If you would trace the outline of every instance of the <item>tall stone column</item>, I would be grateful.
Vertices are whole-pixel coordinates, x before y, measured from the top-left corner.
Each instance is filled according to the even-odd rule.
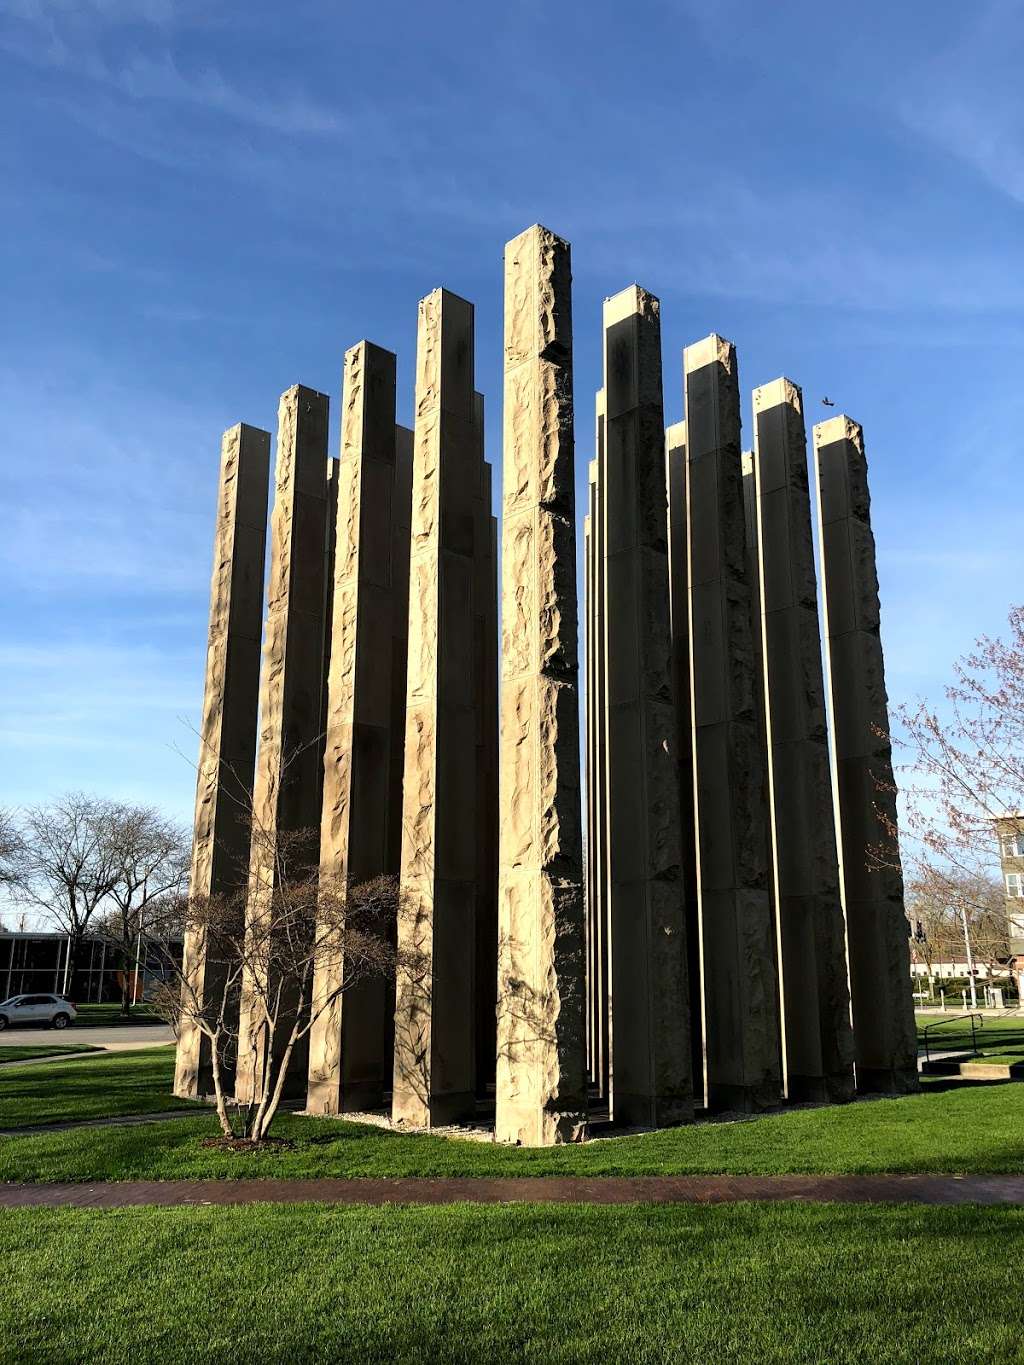
[[[476,1043],[477,1093],[482,1098],[495,1080],[498,935],[498,720],[497,523],[492,513],[492,468],[485,456],[484,395],[475,394],[475,419],[478,458],[481,477],[478,504],[475,605],[475,633],[478,797],[476,807],[479,829],[476,842],[477,856],[476,987],[477,1031]]]
[[[714,1109],[756,1110],[778,1104],[781,1096],[780,1046],[767,847],[767,762],[756,709],[756,663],[752,642],[751,597],[746,575],[738,380],[735,347],[714,334],[684,351],[687,439],[687,487],[692,709],[697,855],[703,967],[707,1104]]]
[[[897,818],[880,627],[879,600],[863,434],[859,424],[841,415],[814,427],[827,683],[831,702],[832,771],[843,907],[845,914],[858,1091],[907,1093],[918,1088],[917,1055],[901,867],[894,839]],[[888,856],[879,867],[877,852],[886,847]]]
[[[328,685],[320,857],[321,877],[337,893],[382,875],[398,875],[402,808],[402,750],[404,741],[411,464],[395,423],[395,355],[365,340],[346,352],[340,458],[329,681]],[[319,1013],[310,1032],[308,1111],[329,1114],[380,1106],[391,1079],[390,1018],[392,1010],[391,990],[383,979],[357,980],[324,1006],[345,981],[342,957],[319,964],[313,998]]]
[[[190,887],[193,895],[203,898],[236,895],[246,886],[249,855],[249,817],[256,749],[269,464],[270,433],[241,423],[223,433],[210,606],[206,677],[200,738]],[[183,1021],[177,1043],[174,1094],[196,1099],[213,1091],[209,1042],[195,1026]],[[184,969],[200,1002],[221,1000],[224,980],[221,964],[208,959],[203,934],[189,933],[184,947]],[[228,1094],[235,1078],[223,1077]]]
[[[585,757],[585,842],[584,858],[586,995],[586,1059],[588,1084],[592,1086],[596,1080],[596,1012],[597,1008],[595,902],[596,891],[594,826],[596,817],[594,794],[596,775],[594,756],[594,729],[593,700],[595,685],[593,610],[594,579],[592,522],[595,497],[596,462],[591,462],[588,473],[588,510],[583,519],[584,555],[584,638],[586,685],[584,753]]]
[[[610,1090],[609,940],[608,773],[607,748],[608,737],[606,575],[606,523],[604,504],[607,475],[605,440],[606,405],[603,388],[595,394],[595,459],[592,463],[593,477],[592,549],[593,579],[592,625],[595,657],[593,697],[588,692],[587,709],[593,716],[595,779],[594,804],[595,876],[594,943],[595,1047],[596,1090],[603,1100],[608,1101]]]
[[[578,729],[571,288],[570,245],[541,226],[531,227],[507,244],[505,254],[504,498],[502,571],[501,758],[499,882],[499,968],[496,1139],[534,1146],[581,1139],[586,1130],[584,908],[583,904]]]
[[[853,1053],[843,920],[834,825],[827,819],[831,789],[802,398],[799,388],[784,377],[754,390],[756,525],[766,741],[769,767],[769,810],[777,926],[777,959],[782,1009],[783,1065],[787,1098],[794,1102],[850,1099],[853,1086]]]
[[[253,798],[253,836],[249,876],[248,922],[259,925],[269,913],[276,884],[279,850],[291,835],[310,834],[310,846],[304,856],[312,869],[317,865],[322,781],[322,702],[328,536],[328,397],[298,384],[282,395],[279,410],[268,597],[260,692],[260,737]],[[253,1020],[254,999],[250,981],[243,981],[237,1093],[243,1100],[261,1095],[269,1059],[266,1036]],[[305,1095],[309,1047],[300,1044],[292,1055],[285,1094],[293,1097]],[[278,1030],[287,1034],[290,1020]]]
[[[693,1111],[684,877],[682,868],[679,757],[673,689],[659,301],[652,295],[634,285],[604,303],[605,481],[604,491],[608,834],[609,873],[611,1114],[615,1122],[660,1127],[690,1119]]]
[[[687,513],[686,508],[686,424],[684,420],[665,428],[666,483],[668,499],[667,513],[673,693],[675,704],[680,796],[680,853],[686,915],[688,989],[690,1002],[690,1048],[694,1090],[703,1098],[703,1041],[704,1035],[699,906],[696,870],[690,668]]]
[[[400,974],[396,993],[393,1114],[395,1122],[427,1127],[471,1116],[475,1110],[477,1013],[475,1003],[478,804],[477,757],[478,735],[474,589],[479,580],[481,467],[473,377],[473,305],[444,290],[435,290],[419,306],[411,535],[409,637],[401,876],[403,899],[398,928],[399,949],[416,960]]]
[[[601,840],[598,826],[603,818],[599,798],[599,734],[601,718],[597,705],[600,666],[599,657],[602,626],[597,600],[600,577],[597,563],[598,461],[595,457],[588,465],[588,510],[584,517],[584,622],[586,677],[585,727],[586,797],[585,805],[586,823],[585,875],[586,885],[587,1069],[589,1084],[601,1090],[603,1073],[601,892],[599,882]]]

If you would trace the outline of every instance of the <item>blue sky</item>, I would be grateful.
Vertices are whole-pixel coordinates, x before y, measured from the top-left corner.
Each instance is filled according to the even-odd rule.
[[[0,0],[1,406],[0,804],[40,800],[73,786],[155,803],[189,821],[201,690],[219,432],[238,419],[273,428],[279,392],[299,380],[337,397],[343,349],[365,336],[399,352],[400,416],[409,421],[417,299],[440,283],[476,302],[478,385],[488,396],[488,456],[500,462],[501,260],[504,241],[538,219],[573,241],[578,467],[582,483],[593,445],[593,391],[600,382],[600,300],[636,279],[662,298],[667,421],[681,417],[681,347],[715,329],[737,343],[744,392],[783,373],[802,384],[810,423],[825,393],[864,424],[871,463],[890,695],[938,694],[954,659],[981,630],[998,631],[1024,577],[1020,496],[1024,422],[1024,114],[1018,92],[1024,49],[1024,15],[1015,3],[826,6],[734,0],[483,4],[199,3],[195,0]]]

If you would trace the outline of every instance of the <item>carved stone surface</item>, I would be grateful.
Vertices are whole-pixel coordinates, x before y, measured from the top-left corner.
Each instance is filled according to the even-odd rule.
[[[594,1049],[594,1081],[599,1095],[607,1101],[610,1086],[609,941],[608,847],[607,678],[606,555],[606,521],[604,509],[604,490],[606,483],[605,396],[603,389],[595,394],[595,459],[591,465],[593,484],[592,539],[593,591],[588,610],[594,649],[593,693],[588,690],[587,705],[593,736],[595,773],[593,796],[587,796],[593,811],[595,895],[594,913],[593,986],[595,1026]]]
[[[276,844],[280,834],[319,829],[322,768],[323,665],[328,558],[328,397],[298,384],[283,395],[279,407],[269,576],[260,691],[260,734],[253,799],[253,824],[260,836],[253,839],[247,915],[254,920],[265,914],[274,885]],[[239,1051],[237,1094],[245,1100],[261,1092],[267,1059],[259,1039],[252,1050],[245,1043],[252,1000],[247,981],[242,982],[243,1039]],[[285,1094],[305,1096],[308,1048],[295,1047]]]
[[[584,555],[584,639],[586,682],[585,736],[585,848],[584,869],[585,891],[586,1035],[586,1059],[588,1083],[594,1085],[597,1077],[596,1046],[598,997],[596,967],[597,911],[596,903],[595,824],[598,815],[595,794],[596,781],[594,696],[596,688],[594,598],[596,579],[593,563],[594,550],[592,528],[595,504],[596,460],[588,466],[588,510],[583,519]]]
[[[704,1003],[707,1102],[711,1108],[757,1109],[776,1105],[780,1099],[779,1024],[767,847],[767,760],[757,712],[756,667],[752,635],[752,607],[746,567],[746,540],[741,461],[739,394],[735,347],[714,333],[684,352],[687,436],[687,488],[693,745]]]
[[[770,824],[782,1020],[784,1082],[787,1097],[793,1102],[850,1099],[853,1091],[853,1052],[843,919],[834,824],[828,817],[832,802],[802,399],[799,388],[785,378],[754,390],[755,541],[759,558],[759,642],[763,650],[764,717],[769,769]]]
[[[320,861],[322,873],[340,885],[356,885],[380,875],[399,873],[402,802],[402,755],[404,746],[411,464],[411,433],[395,426],[395,355],[366,341],[346,352],[335,550],[330,662],[327,703]],[[314,984],[314,999],[322,1011],[310,1030],[309,1112],[334,1113],[380,1106],[391,1078],[391,992],[384,980],[366,980],[345,988],[325,1009],[322,1005],[343,983],[344,963],[323,961]]]
[[[581,1138],[586,1129],[584,924],[578,738],[570,246],[547,230],[535,225],[507,244],[505,256],[505,349],[503,583],[501,678],[498,1045],[496,1093],[496,1138],[502,1141],[542,1146]]]
[[[193,894],[201,897],[227,895],[241,890],[246,885],[249,856],[248,810],[251,799],[256,752],[270,433],[241,423],[223,433],[210,602],[206,675],[199,751],[190,885]],[[209,1044],[197,1028],[183,1020],[178,1036],[174,1094],[193,1099],[212,1092]],[[191,933],[185,943],[184,967],[199,999],[218,999],[219,967],[207,959],[202,937]],[[230,1094],[233,1076],[223,1078]]]
[[[478,542],[474,560],[477,577],[474,604],[476,708],[477,712],[477,895],[475,985],[477,1029],[476,1046],[476,1093],[482,1098],[496,1078],[496,1015],[498,940],[498,739],[499,732],[497,586],[497,520],[492,514],[492,467],[485,457],[484,395],[475,394],[475,430],[481,481],[476,509]]]
[[[660,348],[660,304],[654,296],[634,286],[604,302],[605,475],[601,492],[604,527],[608,882],[611,1110],[615,1122],[659,1126],[687,1120],[693,1112],[685,894],[681,840],[680,765],[672,669],[665,455]]]
[[[831,699],[833,778],[842,893],[846,925],[858,1090],[869,1092],[907,1092],[918,1088],[917,1057],[902,880],[898,850],[893,839],[897,817],[879,617],[878,589],[862,428],[842,414],[814,427],[827,683]]]
[[[691,1009],[691,1062],[695,1091],[703,1089],[703,1023],[699,907],[695,847],[688,575],[688,537],[686,503],[686,425],[684,421],[666,427],[665,438],[670,605],[673,689],[676,709],[676,726],[680,781],[680,854],[686,913],[688,981]]]
[[[481,511],[484,478],[473,378],[473,305],[441,289],[420,302],[417,347],[416,405],[412,493],[408,668],[401,866],[403,901],[398,924],[398,948],[416,957],[415,970],[400,971],[396,994],[393,1107],[394,1122],[423,1127],[471,1116],[475,1108],[477,1015],[475,1003],[475,967],[477,950],[479,809],[480,671],[475,661],[479,594],[486,573],[481,566],[490,552],[490,528]]]

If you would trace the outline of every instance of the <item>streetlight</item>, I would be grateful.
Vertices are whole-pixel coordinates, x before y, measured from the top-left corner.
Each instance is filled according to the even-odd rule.
[[[965,942],[970,987],[971,1003],[972,1010],[977,1010],[977,1002],[974,967],[970,939],[966,910],[962,906],[959,912],[961,918]]]

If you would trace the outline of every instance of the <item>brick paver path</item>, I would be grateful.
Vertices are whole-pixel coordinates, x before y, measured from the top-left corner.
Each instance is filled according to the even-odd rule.
[[[1024,1205],[1024,1175],[882,1175],[691,1176],[616,1178],[532,1177],[508,1178],[272,1179],[127,1182],[88,1184],[0,1184],[0,1208],[47,1206],[111,1208],[139,1205],[235,1205],[261,1202],[287,1204],[311,1201],[341,1204],[436,1204],[464,1201],[489,1204],[515,1202],[618,1204],[641,1203],[719,1203],[743,1200],[864,1203],[904,1202],[943,1205],[971,1203]]]

